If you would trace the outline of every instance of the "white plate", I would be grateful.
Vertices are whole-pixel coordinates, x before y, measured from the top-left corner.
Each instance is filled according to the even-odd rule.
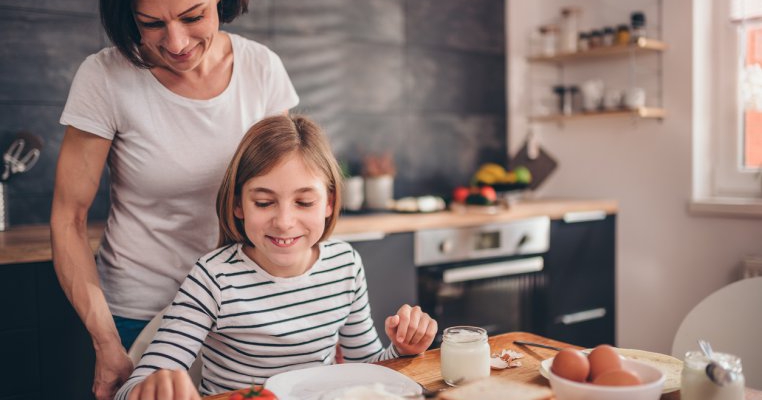
[[[340,395],[344,390],[354,386],[360,386],[378,383],[382,385],[387,392],[398,395],[408,395],[419,394],[423,391],[416,382],[404,375],[389,368],[373,364],[358,363],[339,364],[294,370],[275,375],[269,378],[264,386],[276,394],[280,400],[329,400]]]
[[[649,352],[641,350],[616,348],[615,350],[623,357],[637,360],[651,365],[661,370],[665,375],[665,381],[662,393],[670,393],[680,389],[680,374],[682,367],[682,362],[676,358],[662,354]],[[548,379],[548,372],[552,364],[554,358],[545,359],[540,363],[539,372],[544,378]],[[588,353],[593,349],[584,349],[583,353]]]

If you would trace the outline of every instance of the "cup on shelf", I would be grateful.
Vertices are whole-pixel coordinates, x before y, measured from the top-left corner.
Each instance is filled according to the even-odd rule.
[[[351,211],[357,211],[361,209],[364,201],[364,177],[356,176],[345,178],[342,188],[342,200],[344,209]]]
[[[645,89],[638,87],[633,87],[627,89],[624,94],[623,102],[625,107],[629,109],[634,109],[646,106],[645,105]]]
[[[608,89],[605,93],[603,99],[603,108],[606,110],[615,110],[620,108],[622,104],[622,100],[623,96],[621,90],[613,89]]]
[[[600,80],[589,80],[584,82],[579,86],[582,94],[582,107],[585,112],[590,112],[599,110],[603,99],[604,83]]]

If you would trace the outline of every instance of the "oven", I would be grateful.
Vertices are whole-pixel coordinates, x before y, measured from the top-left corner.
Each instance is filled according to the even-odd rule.
[[[550,220],[546,216],[460,228],[421,230],[414,233],[414,256],[417,272],[419,301],[424,310],[437,320],[441,331],[446,327],[458,325],[480,326],[492,334],[514,331],[541,332],[545,316],[545,290],[548,280],[544,271],[544,255],[549,249]],[[435,339],[435,347],[441,343],[441,335]]]

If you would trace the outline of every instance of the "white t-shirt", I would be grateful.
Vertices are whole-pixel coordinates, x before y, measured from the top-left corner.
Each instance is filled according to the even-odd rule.
[[[108,161],[111,181],[111,207],[102,243],[96,261],[104,294],[113,314],[128,318],[148,320],[169,304],[197,258],[217,246],[218,228],[215,207],[216,195],[225,170],[242,137],[251,126],[264,117],[280,113],[295,106],[299,99],[279,57],[265,46],[234,34],[228,34],[232,43],[234,63],[231,81],[223,93],[209,100],[188,99],[174,93],[161,84],[148,70],[135,67],[112,46],[86,58],[75,76],[60,123],[112,140]]]

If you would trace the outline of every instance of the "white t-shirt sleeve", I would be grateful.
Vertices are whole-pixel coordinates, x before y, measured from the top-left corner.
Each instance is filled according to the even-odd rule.
[[[265,85],[266,89],[265,108],[265,114],[268,116],[282,113],[296,106],[299,102],[299,98],[295,89],[279,56],[268,49],[269,62]]]
[[[86,58],[79,68],[73,80],[65,107],[60,120],[61,124],[68,125],[110,140],[114,138],[117,130],[113,99],[110,95],[109,75],[106,68],[100,60],[97,53]]]

